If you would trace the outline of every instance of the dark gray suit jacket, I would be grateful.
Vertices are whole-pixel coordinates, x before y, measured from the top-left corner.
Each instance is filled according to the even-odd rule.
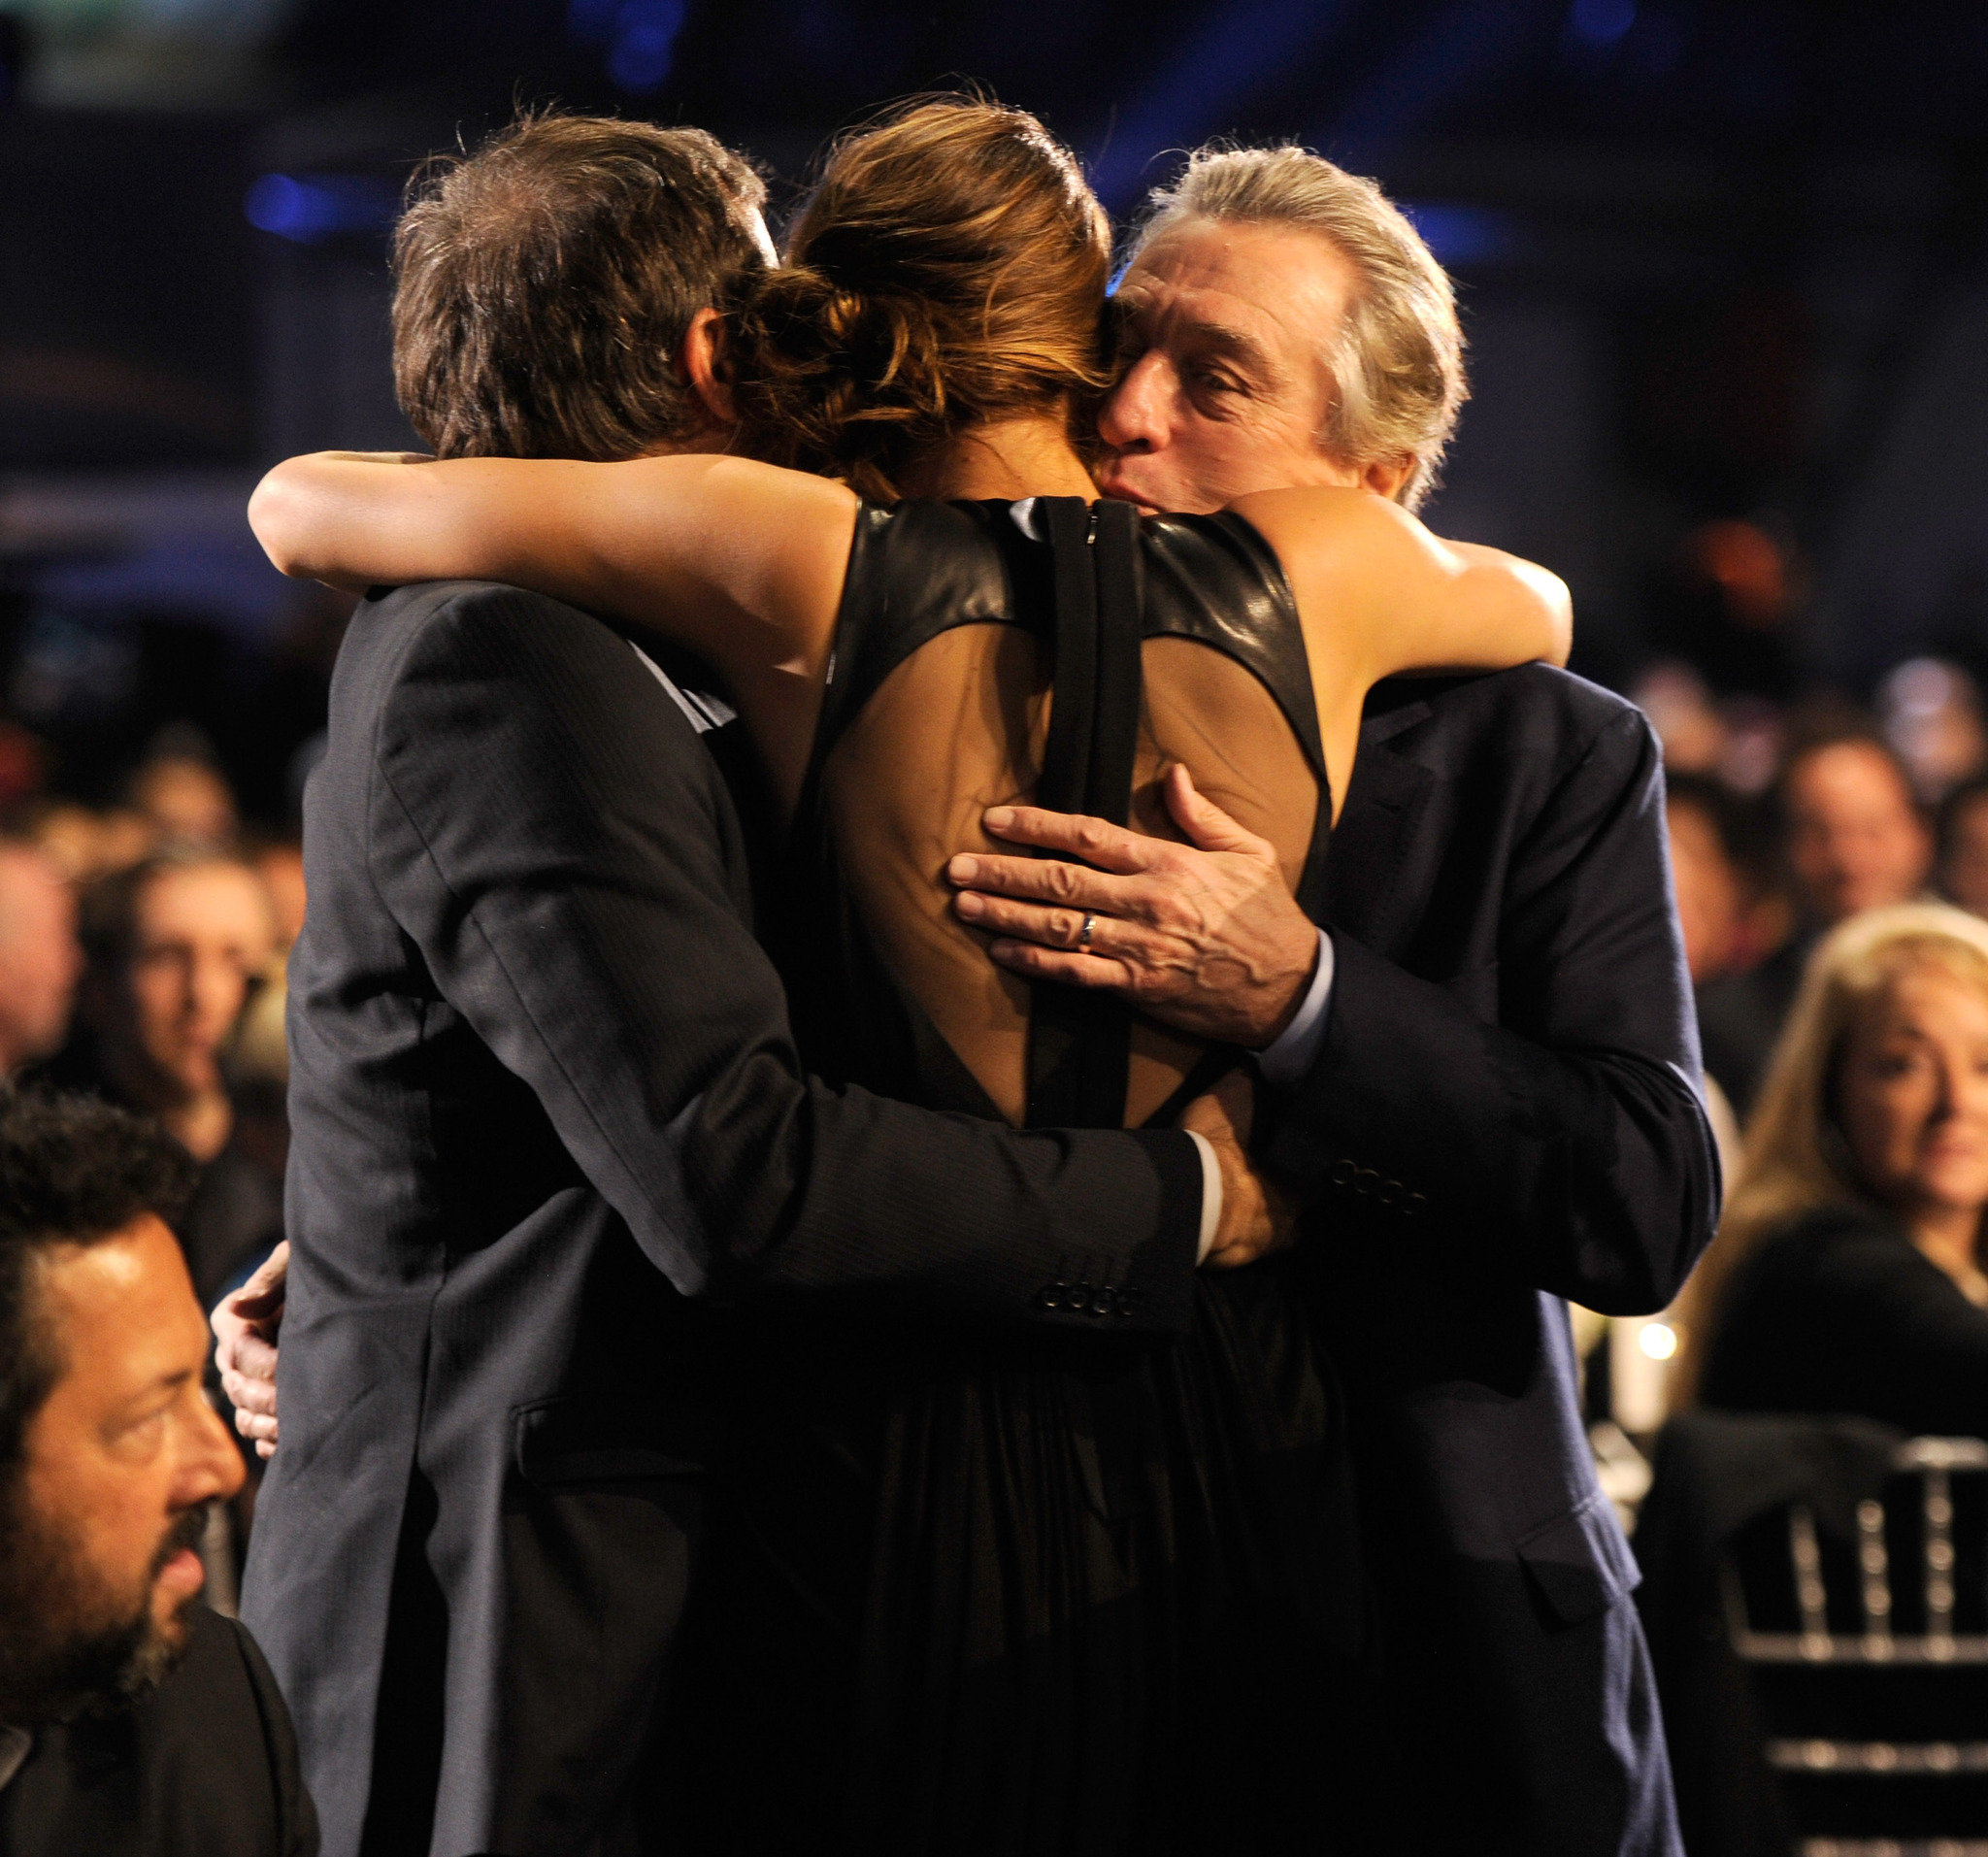
[[[1180,1134],[1023,1133],[824,1087],[800,1074],[777,977],[749,932],[746,856],[731,798],[678,706],[616,634],[580,612],[504,587],[455,583],[405,589],[360,608],[333,679],[329,749],[306,796],[309,916],[290,968],[292,1260],[279,1376],[284,1437],[260,1496],[244,1608],[289,1700],[330,1854],[427,1845],[410,1802],[435,1777],[434,1852],[582,1851],[630,1792],[699,1539],[699,1478],[712,1420],[700,1365],[723,1332],[700,1305],[746,1296],[812,1299],[825,1322],[848,1297],[867,1310],[1081,1328],[1186,1326],[1202,1185],[1195,1147]],[[1044,1297],[1049,1283],[1081,1280],[1138,1290],[1134,1298]],[[430,1640],[433,1654],[386,1665],[389,1610],[398,1658]]]
[[[1630,1592],[1636,1567],[1591,1467],[1564,1297],[1610,1313],[1654,1312],[1671,1302],[1712,1231],[1718,1197],[1717,1158],[1697,1090],[1699,1049],[1667,858],[1658,748],[1633,707],[1572,675],[1535,664],[1478,680],[1383,684],[1371,701],[1348,798],[1331,844],[1328,914],[1338,965],[1325,1038],[1312,1072],[1282,1109],[1268,1152],[1311,1191],[1316,1222],[1302,1258],[1354,1412],[1365,1515],[1418,1827],[1395,1826],[1395,1849],[1526,1853],[1669,1853],[1677,1849],[1662,1733]]]

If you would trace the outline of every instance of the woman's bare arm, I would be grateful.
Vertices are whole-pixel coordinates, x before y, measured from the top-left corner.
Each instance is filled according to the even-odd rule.
[[[350,453],[320,453],[286,461],[264,478],[249,504],[250,526],[282,572],[354,588],[417,580],[475,579],[519,585],[605,613],[698,654],[724,679],[780,787],[793,796],[809,750],[853,533],[856,498],[838,483],[746,460],[699,453],[605,464],[550,460],[468,459],[408,464]]]
[[[1572,644],[1571,603],[1564,583],[1551,572],[1492,547],[1441,540],[1401,506],[1361,489],[1309,488],[1256,493],[1232,506],[1268,539],[1283,565],[1310,639],[1326,643],[1347,671],[1371,681],[1406,672],[1499,670],[1539,658],[1564,665]]]
[[[1552,573],[1496,549],[1441,540],[1402,507],[1362,489],[1314,487],[1254,493],[1231,506],[1263,535],[1279,558],[1294,595],[1306,639],[1336,814],[1349,786],[1362,708],[1374,683],[1401,673],[1505,669],[1541,658],[1564,665],[1572,643],[1572,608],[1565,585]]]

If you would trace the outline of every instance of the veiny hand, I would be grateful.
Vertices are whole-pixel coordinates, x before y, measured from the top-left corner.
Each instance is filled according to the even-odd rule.
[[[1024,857],[956,854],[946,867],[959,918],[995,936],[992,958],[1017,974],[1114,991],[1167,1024],[1195,1036],[1256,1049],[1268,1045],[1290,1021],[1311,978],[1318,955],[1317,932],[1285,886],[1274,848],[1199,794],[1184,765],[1176,764],[1163,781],[1167,808],[1192,843],[1181,845],[1140,835],[1096,818],[1022,807],[997,807],[983,814],[986,831],[1001,839],[1072,854],[1098,868]],[[1078,941],[1086,913],[1097,917],[1087,949]]]
[[[242,1437],[253,1441],[258,1454],[266,1459],[274,1454],[279,1440],[276,1377],[279,1334],[284,1307],[289,1244],[281,1242],[247,1282],[214,1310],[210,1321],[216,1339],[216,1361],[224,1392],[236,1409],[236,1426]]]
[[[1211,1091],[1192,1101],[1180,1116],[1179,1127],[1205,1136],[1211,1143],[1222,1173],[1223,1202],[1215,1235],[1204,1265],[1213,1268],[1238,1268],[1289,1244],[1295,1237],[1297,1201],[1254,1170],[1246,1150],[1253,1116],[1254,1079],[1241,1067],[1231,1071]]]

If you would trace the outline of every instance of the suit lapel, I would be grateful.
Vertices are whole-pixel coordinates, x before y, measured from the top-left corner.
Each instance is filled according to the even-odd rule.
[[[1426,703],[1414,703],[1371,718],[1365,725],[1344,810],[1332,834],[1328,858],[1326,920],[1377,951],[1385,951],[1402,901],[1402,879],[1410,844],[1437,780],[1434,773],[1383,745],[1432,713]]]

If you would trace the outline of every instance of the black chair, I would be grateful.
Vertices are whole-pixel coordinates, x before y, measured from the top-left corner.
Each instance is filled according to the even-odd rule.
[[[1639,1594],[1664,1708],[1686,1847],[1694,1857],[1867,1857],[1881,1853],[1988,1853],[1988,1444],[1976,1440],[1915,1439],[1861,1418],[1732,1414],[1693,1409],[1674,1417],[1656,1442],[1653,1483],[1634,1542],[1646,1577]]]
[[[1727,1640],[1750,1679],[1762,1727],[1764,1760],[1780,1781],[1789,1827],[1802,1857],[1988,1857],[1988,1444],[1978,1440],[1921,1438],[1898,1445],[1884,1488],[1856,1502],[1852,1540],[1819,1524],[1814,1503],[1792,1500],[1737,1532],[1721,1559],[1720,1582]]]

